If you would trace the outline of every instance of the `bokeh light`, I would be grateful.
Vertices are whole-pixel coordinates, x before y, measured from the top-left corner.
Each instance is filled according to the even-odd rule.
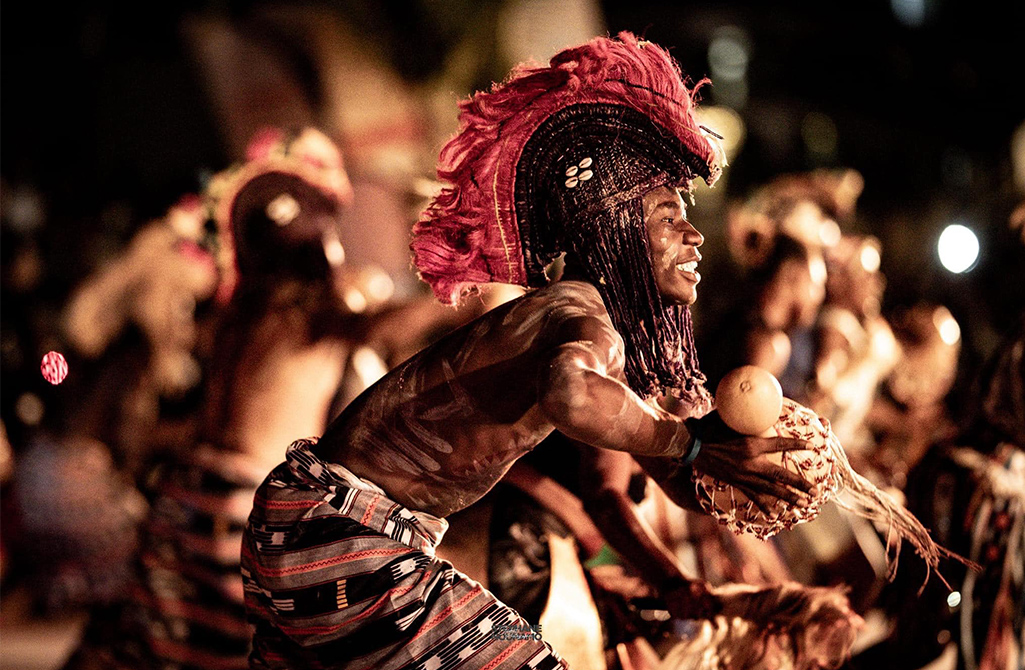
[[[343,300],[347,308],[354,313],[362,313],[367,309],[368,303],[366,297],[358,288],[352,287],[347,287],[343,293]]]
[[[696,113],[699,123],[722,137],[721,144],[728,160],[732,162],[737,155],[746,137],[746,127],[741,115],[729,107],[717,105],[703,105],[697,108]]]
[[[954,344],[960,340],[960,326],[946,307],[938,307],[933,314],[933,322],[938,331],[942,341],[949,346]]]
[[[66,377],[68,373],[68,366],[65,357],[57,351],[49,351],[42,359],[40,366],[40,371],[43,376],[50,384],[57,385],[61,383]]]
[[[326,259],[332,267],[340,267],[345,261],[345,251],[343,246],[338,238],[335,234],[325,234],[323,246]]]
[[[979,256],[980,247],[978,239],[974,232],[968,227],[958,224],[951,224],[944,229],[939,238],[937,248],[939,258],[944,268],[953,273],[957,274],[965,272],[973,268]]]
[[[707,55],[712,77],[716,84],[713,93],[714,99],[720,104],[740,110],[746,105],[749,93],[749,87],[747,77],[751,53],[751,42],[746,30],[733,25],[725,25],[716,29],[709,44]]]
[[[895,18],[906,26],[913,27],[919,27],[923,25],[925,21],[927,13],[927,4],[925,0],[891,0],[890,5]]]
[[[860,262],[863,268],[866,272],[873,273],[880,269],[881,261],[880,251],[875,247],[870,245],[862,248],[860,255]]]
[[[828,248],[834,246],[840,241],[842,234],[840,227],[834,220],[826,220],[821,226],[819,230],[819,235],[821,243]]]
[[[749,40],[745,31],[735,26],[723,26],[716,31],[708,47],[708,58],[710,66],[717,80],[724,79],[731,81],[740,81],[746,77],[750,54]]]
[[[839,133],[835,123],[830,117],[825,114],[817,112],[809,112],[801,122],[801,134],[807,151],[813,156],[820,159],[832,159],[837,153],[838,147]]]
[[[28,426],[35,426],[39,424],[43,417],[45,408],[41,399],[35,393],[27,392],[18,397],[15,406],[15,411],[20,421]]]

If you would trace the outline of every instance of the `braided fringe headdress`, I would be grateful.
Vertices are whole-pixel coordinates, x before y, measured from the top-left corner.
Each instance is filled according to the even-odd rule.
[[[530,286],[539,285],[526,266],[520,236],[520,219],[515,206],[517,169],[526,144],[545,120],[569,106],[599,103],[624,107],[647,117],[671,140],[679,142],[679,150],[690,155],[692,175],[713,183],[722,170],[722,155],[712,136],[699,127],[693,115],[693,89],[688,88],[677,63],[663,48],[624,32],[616,38],[597,38],[581,46],[564,50],[552,58],[549,67],[519,66],[507,82],[495,85],[491,92],[480,92],[460,104],[461,131],[442,149],[437,176],[448,185],[426,210],[414,230],[413,248],[415,264],[440,301],[454,305],[467,289],[482,283],[499,282]]]
[[[478,285],[495,281],[537,288],[548,282],[544,268],[563,251],[573,253],[602,294],[614,324],[627,343],[627,373],[632,389],[645,395],[678,387],[683,376],[700,385],[687,308],[664,308],[656,292],[646,256],[644,275],[624,277],[612,264],[588,274],[588,260],[626,254],[636,258],[648,252],[639,200],[648,190],[665,185],[687,187],[699,175],[711,186],[720,173],[725,160],[714,135],[699,126],[693,114],[696,87],[689,88],[676,62],[663,48],[624,32],[616,38],[599,38],[553,56],[548,67],[520,66],[506,82],[461,103],[461,130],[442,150],[437,174],[447,185],[415,225],[412,243],[415,264],[440,301],[452,305]],[[629,315],[622,310],[624,297],[633,310]]]

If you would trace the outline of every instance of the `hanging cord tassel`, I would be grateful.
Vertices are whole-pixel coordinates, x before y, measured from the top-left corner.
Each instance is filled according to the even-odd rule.
[[[977,572],[981,571],[981,566],[937,544],[931,537],[928,531],[915,516],[888,494],[880,490],[870,481],[855,471],[849,462],[845,453],[837,440],[829,440],[830,449],[840,465],[843,487],[836,501],[839,506],[861,517],[887,526],[887,546],[888,578],[891,582],[896,576],[901,546],[904,540],[910,542],[927,566],[926,578],[919,590],[920,596],[933,571],[948,589],[953,590],[938,569],[940,558],[950,558],[960,562]]]

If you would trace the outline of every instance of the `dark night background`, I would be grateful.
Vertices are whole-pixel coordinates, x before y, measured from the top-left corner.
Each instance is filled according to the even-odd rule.
[[[947,303],[965,330],[965,365],[976,365],[1020,315],[1025,304],[1025,252],[1018,233],[1008,228],[1008,215],[1023,196],[1012,180],[1011,135],[1024,120],[1025,3],[994,0],[668,3],[604,1],[601,7],[609,32],[630,29],[671,48],[691,77],[713,76],[707,48],[724,25],[740,30],[749,47],[746,102],[739,110],[747,126],[747,142],[729,170],[728,197],[738,197],[777,173],[844,165],[861,171],[866,183],[855,226],[882,239],[887,308],[926,299]],[[233,2],[136,3],[86,2],[60,8],[46,3],[5,3],[2,16],[2,129],[0,165],[5,188],[33,185],[45,204],[45,226],[32,233],[46,262],[43,278],[29,303],[4,301],[4,330],[28,327],[45,352],[45,314],[57,311],[72,285],[87,272],[103,249],[124,242],[141,222],[162,212],[179,194],[197,188],[203,175],[232,161],[195,69],[181,44],[180,21],[191,14],[213,13],[244,20],[253,7]],[[487,49],[496,2],[324,2],[373,39],[407,81],[422,81],[438,68],[457,39],[479,32],[482,49]],[[935,239],[944,224],[964,221],[978,232],[983,248],[978,266],[965,275],[950,275],[936,262]],[[835,124],[836,146],[826,153],[809,152],[801,136],[802,120],[813,112]],[[495,61],[475,75],[480,86],[504,74],[507,66]],[[4,263],[26,233],[4,227]],[[289,55],[300,78],[313,67],[298,51]],[[915,19],[910,25],[895,18],[901,8]]]

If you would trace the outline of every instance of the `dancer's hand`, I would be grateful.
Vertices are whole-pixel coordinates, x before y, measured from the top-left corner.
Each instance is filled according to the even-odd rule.
[[[802,507],[811,504],[814,485],[800,476],[770,461],[765,454],[812,448],[809,443],[799,439],[776,437],[754,437],[740,434],[726,426],[716,411],[703,417],[686,421],[687,427],[693,436],[701,440],[700,450],[693,462],[693,468],[741,491],[764,513],[771,517],[778,500]]]

